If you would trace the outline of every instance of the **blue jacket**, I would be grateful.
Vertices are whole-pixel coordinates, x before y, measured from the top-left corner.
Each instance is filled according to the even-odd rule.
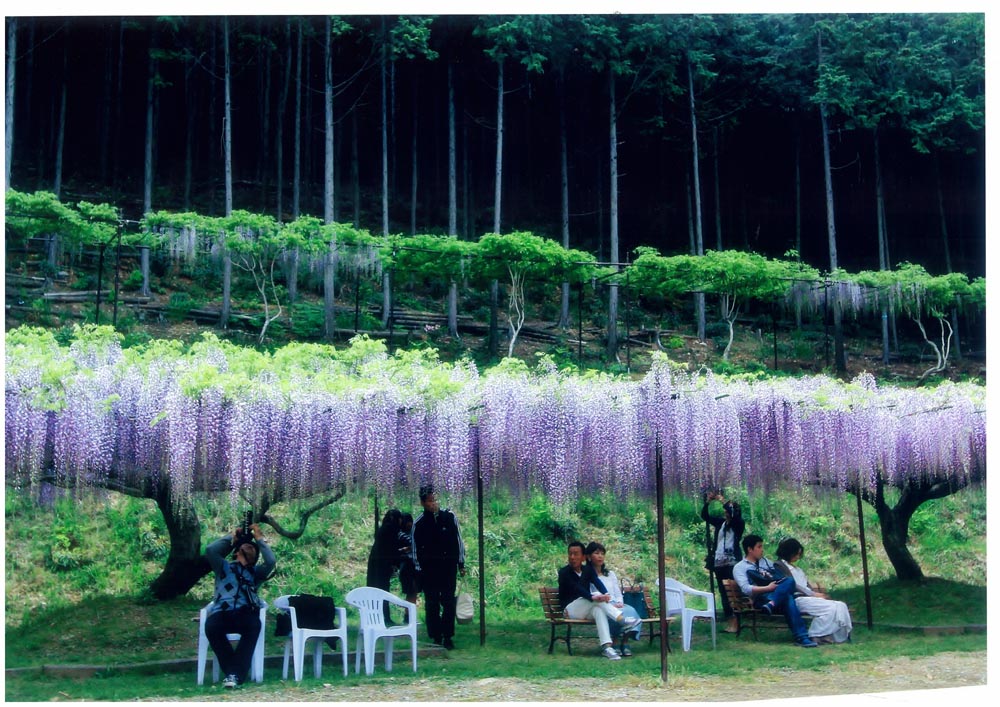
[[[275,555],[264,540],[256,541],[260,552],[261,561],[253,568],[244,567],[237,561],[227,561],[226,558],[232,549],[232,537],[226,536],[210,544],[206,549],[205,556],[215,574],[215,592],[213,604],[208,613],[249,608],[259,608],[261,603],[257,593],[257,588],[272,572],[276,564]]]

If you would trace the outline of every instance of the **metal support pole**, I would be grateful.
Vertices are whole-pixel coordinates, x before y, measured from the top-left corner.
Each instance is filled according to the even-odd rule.
[[[583,365],[582,352],[582,305],[583,283],[582,281],[578,283],[578,362],[578,366],[582,369]]]
[[[479,429],[476,425],[473,429],[473,454],[477,483],[478,540],[479,546],[479,575],[480,645],[484,646],[486,642],[485,584],[484,533],[484,504],[483,481],[479,451]]]
[[[864,582],[866,610],[867,626],[869,630],[873,629],[872,605],[870,587],[870,580],[867,556],[867,547],[865,529],[862,508],[862,502],[860,484],[856,494],[858,519]]]
[[[657,515],[658,597],[660,632],[660,655],[661,681],[666,684],[668,676],[667,654],[668,650],[667,637],[667,625],[665,590],[665,552],[664,539],[665,527],[663,506],[664,502],[663,471],[662,454],[658,432],[655,439],[656,455],[656,491]]]

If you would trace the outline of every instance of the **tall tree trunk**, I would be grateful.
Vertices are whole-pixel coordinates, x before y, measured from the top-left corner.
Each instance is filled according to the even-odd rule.
[[[570,243],[569,218],[568,158],[565,94],[565,70],[560,66],[557,75],[557,84],[559,119],[560,147],[560,207],[562,244],[565,249],[569,249]],[[569,313],[570,289],[570,282],[564,281],[561,286],[561,296],[560,315],[558,323],[559,328],[566,329],[570,326]]]
[[[822,140],[828,243],[831,273],[837,270],[838,266],[832,172],[830,155],[829,134],[826,102],[820,102],[819,106]],[[843,333],[842,314],[842,304],[839,296],[835,296],[833,304],[834,337],[835,349],[835,370],[841,374],[846,373],[846,362]],[[817,34],[818,59],[820,64],[824,62],[821,35]]]
[[[699,153],[693,73],[689,56],[686,62],[689,92],[689,116],[691,128],[693,199],[695,246],[695,255],[704,255],[704,249],[700,181]],[[697,335],[699,340],[703,341],[706,335],[705,330],[705,296],[703,292],[695,293],[695,307],[697,323]]]
[[[939,154],[935,152],[933,159],[937,201],[938,206],[944,261],[947,274],[953,273],[948,233],[944,197],[940,169]],[[954,344],[955,358],[960,361],[962,357],[958,325],[958,308],[954,307],[951,313],[951,320],[954,333]]]
[[[52,190],[56,197],[60,197],[63,165],[68,88],[68,49],[64,47],[60,103],[56,141],[55,160],[55,170]]]
[[[614,70],[608,68],[609,100],[609,219],[609,260],[617,271],[619,258],[618,207],[618,188],[617,111]],[[609,361],[617,360],[618,340],[617,326],[618,306],[618,283],[612,282],[609,286],[607,357]]]
[[[324,285],[323,289],[324,299],[324,337],[329,342],[334,342],[336,326],[335,295],[337,259],[337,244],[335,240],[331,240],[324,259]]]
[[[197,122],[197,106],[196,95],[192,73],[194,66],[191,61],[186,60],[184,67],[185,124],[185,130],[183,202],[185,212],[191,210],[191,198],[193,183],[193,168],[195,133]]]
[[[231,68],[229,44],[229,30],[228,17],[223,17],[224,84],[223,150],[224,158],[225,214],[228,218],[232,213],[233,201],[232,167],[231,100]],[[228,327],[231,305],[232,259],[227,248],[223,248],[223,288],[220,324],[223,329]]]
[[[887,229],[885,215],[883,185],[878,127],[877,124],[872,130],[875,179],[877,227],[879,262],[880,270],[884,271],[889,269],[889,263]],[[881,321],[883,353],[882,357],[884,365],[888,366],[890,362],[888,309],[884,301],[881,307]]]
[[[17,43],[17,18],[8,18],[6,49],[7,53],[6,62],[6,83],[5,106],[6,133],[5,138],[5,153],[6,157],[5,170],[5,182],[6,190],[11,189],[11,170],[13,150],[13,141],[15,125],[15,75]]]
[[[794,141],[794,190],[795,212],[795,250],[797,255],[796,259],[801,260],[802,213],[801,192],[801,138],[798,121],[796,119]],[[797,292],[795,298],[795,314],[796,330],[802,330],[802,306],[801,295]]]
[[[114,131],[120,130],[122,125],[122,109],[124,101],[123,87],[125,22],[124,18],[119,18],[118,39],[117,67],[115,99]],[[120,172],[121,140],[112,140],[113,148],[113,157],[111,167],[111,174],[114,193],[118,194],[118,181]]]
[[[496,131],[496,144],[495,175],[493,233],[500,234],[501,218],[502,177],[503,165],[503,146],[504,128],[503,124],[504,110],[504,63],[502,59],[497,62],[498,73],[497,96]]]
[[[715,214],[716,236],[716,251],[723,251],[722,220],[722,215],[720,185],[720,158],[719,133],[718,126],[713,126],[713,165],[714,187]]]
[[[455,106],[453,64],[449,61],[447,71],[447,81],[448,103],[447,109],[448,131],[448,235],[457,238],[457,153],[455,119]],[[458,304],[458,286],[457,281],[453,279],[449,284],[448,305],[448,331],[450,336],[458,340],[459,336],[457,320]]]
[[[155,38],[155,29],[151,35],[148,61],[148,69],[146,103],[146,127],[144,149],[144,182],[143,213],[150,213],[152,209],[152,198],[154,175],[153,163],[154,159],[154,142],[155,86],[157,75],[157,66]]]
[[[411,160],[411,198],[410,221],[410,231],[411,235],[416,235],[417,208],[418,188],[418,128],[419,108],[418,99],[418,82],[415,74],[413,82],[413,100],[414,104],[412,114],[412,137]]]
[[[457,236],[457,156],[455,110],[455,99],[453,69],[453,65],[449,60],[447,75],[448,107],[447,105],[448,121],[448,235]]]
[[[360,178],[358,140],[358,122],[357,117],[359,108],[355,107],[351,109],[351,121],[352,125],[351,142],[351,175],[353,210],[353,216],[352,223],[355,228],[360,228],[360,210],[361,206],[360,201]]]
[[[333,147],[334,143],[332,49],[332,35],[331,19],[328,14],[325,19],[324,70],[325,141],[324,180],[324,223],[329,224],[334,222],[334,190],[333,167],[334,158]],[[326,339],[333,342],[336,325],[335,298],[337,255],[337,243],[332,239],[324,264],[324,316]]]
[[[834,197],[831,166],[827,115],[825,103],[820,103],[820,110],[824,165],[825,197],[827,222],[828,245],[830,257],[830,269],[833,273],[838,267],[835,220],[834,219]],[[834,330],[834,347],[835,369],[838,373],[846,373],[846,365],[843,332],[842,313],[842,305],[839,294],[834,296],[832,306]]]
[[[323,180],[324,188],[323,192],[324,222],[328,224],[334,222],[334,202],[335,198],[333,165],[334,161],[334,138],[332,56],[331,19],[328,14],[325,18],[324,64],[324,114],[325,118],[324,131],[324,167]]]
[[[389,235],[389,161],[387,87],[388,38],[386,34],[385,21],[383,16],[382,21],[382,28],[383,38],[381,64],[381,130],[382,152],[382,233],[384,237]],[[384,269],[383,274],[383,289],[382,324],[383,328],[388,327],[391,316],[392,301],[391,292],[391,281],[389,269]]]
[[[498,74],[497,95],[496,140],[495,173],[493,215],[493,233],[500,235],[502,195],[504,119],[504,62],[502,58],[497,63]],[[488,351],[491,358],[497,358],[499,349],[498,317],[499,297],[499,284],[496,279],[490,282],[490,324],[488,340]]]
[[[276,172],[276,220],[281,224],[284,219],[283,189],[284,185],[284,126],[291,81],[292,53],[291,34],[291,19],[286,19],[285,30],[285,41],[286,45],[284,75],[277,112],[277,118],[275,144]],[[297,291],[297,283],[293,286],[289,279],[289,301],[294,301],[293,288]]]
[[[260,209],[263,214],[267,208],[268,170],[270,155],[270,129],[272,54],[270,49],[264,49],[264,42],[260,42],[260,51],[264,52],[263,69],[260,73],[262,86],[262,107],[260,133],[260,141],[261,147],[258,166],[258,177],[261,189],[260,198]],[[258,17],[259,32],[263,33]]]
[[[298,24],[295,93],[293,170],[292,220],[298,219],[300,213],[301,169],[302,119],[302,67],[303,49],[304,19],[300,18]]]

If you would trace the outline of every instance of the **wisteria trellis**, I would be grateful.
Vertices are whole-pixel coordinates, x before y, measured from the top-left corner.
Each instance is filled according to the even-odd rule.
[[[752,492],[780,485],[871,486],[879,475],[890,484],[906,478],[946,479],[960,486],[986,477],[985,387],[947,383],[928,390],[878,386],[868,374],[847,385],[823,376],[747,381],[676,372],[662,359],[639,381],[502,367],[482,376],[471,363],[443,364],[428,356],[390,357],[373,341],[362,356],[337,356],[330,347],[314,346],[298,357],[242,350],[210,338],[182,355],[176,347],[162,347],[143,354],[123,350],[108,333],[61,348],[48,334],[8,336],[6,356],[5,425],[7,482],[26,489],[53,475],[61,484],[85,487],[169,479],[171,494],[218,491],[251,496],[279,489],[282,498],[306,497],[341,483],[391,492],[431,480],[456,495],[474,490],[476,434],[485,484],[523,490],[537,487],[558,501],[603,489],[620,494],[653,494],[655,445],[661,444],[666,487],[692,491],[709,486],[745,484]]]

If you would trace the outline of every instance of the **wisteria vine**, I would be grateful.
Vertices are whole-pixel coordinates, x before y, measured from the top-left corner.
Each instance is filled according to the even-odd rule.
[[[620,494],[651,494],[655,487],[655,458],[659,447],[667,487],[691,492],[711,486],[740,485],[762,492],[779,485],[872,488],[878,479],[897,485],[908,480],[946,481],[957,486],[985,479],[986,452],[985,387],[969,383],[946,383],[927,390],[880,386],[867,374],[847,385],[823,376],[747,381],[678,372],[661,358],[642,380],[564,374],[552,368],[533,371],[511,363],[483,375],[470,363],[444,364],[429,354],[386,354],[383,344],[360,339],[346,349],[299,345],[271,354],[242,350],[210,337],[186,352],[166,344],[124,352],[110,329],[82,330],[72,346],[60,346],[47,331],[22,329],[7,334],[5,424],[7,484],[32,491],[46,481],[82,488],[168,484],[174,496],[226,491],[236,497],[303,498],[343,484],[355,489],[373,486],[389,494],[430,481],[458,496],[474,492],[478,469],[487,486],[541,490],[557,501],[604,490]]]

